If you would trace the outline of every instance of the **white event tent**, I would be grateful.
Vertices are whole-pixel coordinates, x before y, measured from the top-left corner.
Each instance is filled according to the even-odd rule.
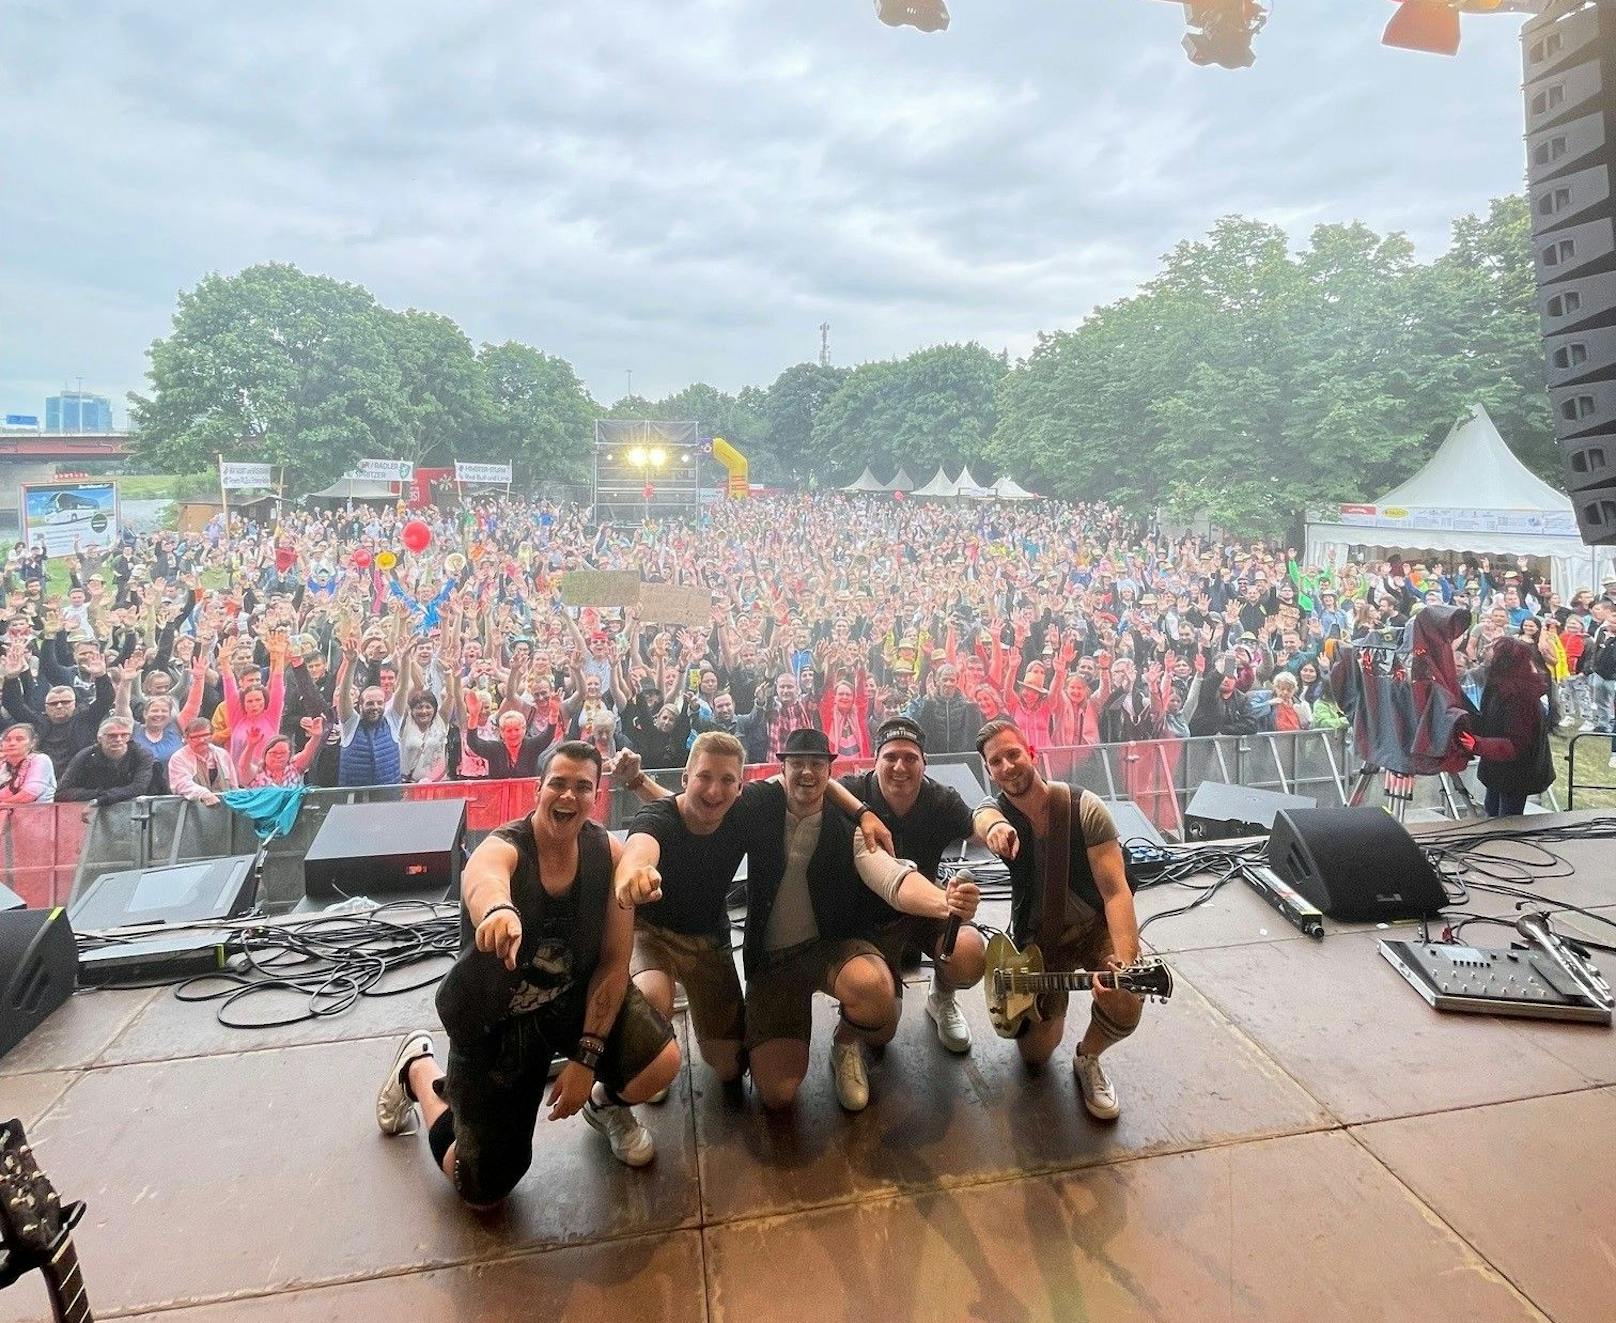
[[[926,484],[912,492],[913,497],[935,499],[954,498],[960,495],[959,483],[947,478],[942,467],[940,467]]]
[[[983,484],[974,476],[966,465],[962,470],[956,484],[957,494],[968,499],[981,500],[992,500],[996,496],[991,484]]]
[[[906,468],[900,467],[891,482],[885,485],[886,490],[894,492],[912,493],[915,489],[916,485],[914,481],[907,473]]]
[[[1011,476],[1005,475],[998,480],[992,488],[994,499],[1004,501],[1022,501],[1039,499],[1036,495],[1020,486]]]
[[[876,479],[867,465],[857,480],[839,489],[844,492],[861,493],[885,493],[890,490],[887,485],[880,482]]]
[[[1610,572],[1616,550],[1583,545],[1570,499],[1530,472],[1509,448],[1484,408],[1478,404],[1454,427],[1420,472],[1374,501],[1308,512],[1304,558],[1310,565],[1342,564],[1356,547],[1371,554],[1472,553],[1493,557],[1527,556],[1548,562],[1553,589],[1565,600],[1579,587],[1599,588],[1601,578]]]

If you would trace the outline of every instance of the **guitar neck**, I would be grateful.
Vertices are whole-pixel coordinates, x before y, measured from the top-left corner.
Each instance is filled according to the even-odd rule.
[[[92,1310],[84,1284],[75,1248],[71,1239],[64,1237],[61,1245],[41,1270],[45,1279],[56,1323],[94,1323]]]
[[[1056,991],[1082,991],[1090,989],[1093,984],[1093,974],[1087,971],[1035,973],[1017,971],[1003,973],[1002,977],[1006,991],[1021,994],[1037,994]]]

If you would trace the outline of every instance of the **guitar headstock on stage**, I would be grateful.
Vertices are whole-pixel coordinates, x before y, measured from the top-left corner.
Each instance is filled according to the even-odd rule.
[[[1174,985],[1170,968],[1157,958],[1138,962],[1115,972],[1116,988],[1139,996],[1164,1002],[1171,997]],[[1101,982],[1108,985],[1112,980],[1110,974],[1102,973]]]
[[[56,1323],[94,1323],[80,1273],[70,1233],[84,1213],[82,1201],[64,1205],[48,1178],[40,1171],[19,1119],[0,1123],[0,1290],[9,1286],[28,1271],[39,1270],[45,1275]]]

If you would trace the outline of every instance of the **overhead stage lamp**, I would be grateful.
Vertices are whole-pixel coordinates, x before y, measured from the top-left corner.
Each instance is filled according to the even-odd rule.
[[[875,0],[876,13],[881,22],[890,26],[911,26],[926,32],[944,31],[949,26],[950,16],[944,0]]]
[[[644,467],[647,461],[647,450],[641,446],[634,446],[627,453],[627,459],[630,464],[636,467]]]
[[[1382,44],[1393,47],[1450,56],[1457,54],[1461,37],[1461,14],[1496,13],[1541,14],[1548,6],[1549,0],[1392,0],[1399,6],[1383,32]]]
[[[650,465],[653,467],[659,468],[663,466],[666,460],[666,452],[661,446],[657,446],[650,449],[648,457]]]

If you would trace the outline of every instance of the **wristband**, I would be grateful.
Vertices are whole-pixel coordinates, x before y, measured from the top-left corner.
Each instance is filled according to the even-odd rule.
[[[491,906],[487,909],[478,924],[479,928],[490,916],[501,911],[508,911],[517,915],[519,922],[521,917],[519,909],[511,902],[501,902]]]
[[[581,1043],[572,1055],[571,1060],[593,1073],[597,1072],[603,1049],[592,1047],[586,1047]]]
[[[874,814],[879,820],[880,816],[877,812],[869,803],[861,801],[855,808],[854,815],[855,821],[860,818],[866,813]]]

